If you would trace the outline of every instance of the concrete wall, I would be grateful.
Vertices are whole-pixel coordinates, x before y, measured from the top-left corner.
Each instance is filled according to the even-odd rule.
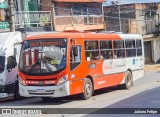
[[[153,40],[153,46],[154,54],[153,59],[155,63],[160,62],[160,36],[159,39]]]

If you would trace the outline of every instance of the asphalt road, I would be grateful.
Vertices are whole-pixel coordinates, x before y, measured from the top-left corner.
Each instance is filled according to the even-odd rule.
[[[57,100],[59,99],[55,99],[48,101],[42,101],[41,98],[32,98],[26,99],[19,101],[15,101],[11,100],[3,101],[0,102],[0,108],[42,108],[40,107],[47,108],[59,108],[57,113],[58,114],[62,114],[65,116],[107,116],[105,115],[96,115],[97,113],[101,113],[101,109],[99,108],[159,108],[160,106],[160,91],[159,93],[160,87],[160,72],[158,71],[155,71],[151,72],[146,72],[144,77],[143,77],[139,79],[134,82],[134,86],[129,90],[119,90],[115,87],[102,89],[101,90],[97,90],[92,98],[88,100],[81,100],[80,96],[79,95],[62,98],[62,101]],[[72,114],[73,109],[66,110],[60,109],[62,108],[74,108],[77,110],[73,110],[78,113],[80,114],[76,115]],[[125,116],[127,117],[129,115],[119,115],[114,114],[109,116]],[[150,115],[142,114],[138,115],[142,117],[147,116],[152,116]],[[90,115],[85,115],[85,113],[92,113],[95,115],[89,114]],[[90,109],[77,109],[79,108],[92,108]],[[44,115],[46,116],[50,116],[52,117],[54,115]],[[38,115],[38,117],[42,117],[42,115]],[[152,117],[157,116],[159,115],[151,115],[154,116]],[[70,113],[68,114],[64,114],[62,113]],[[63,115],[55,115],[57,116],[61,116]],[[35,117],[35,115],[31,115],[29,116],[34,116]],[[24,117],[27,115],[23,115]],[[132,116],[138,116],[136,115],[135,115]],[[94,109],[94,114],[93,112]]]

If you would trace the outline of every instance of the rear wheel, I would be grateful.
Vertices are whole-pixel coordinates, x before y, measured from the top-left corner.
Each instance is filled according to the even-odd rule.
[[[133,87],[133,80],[132,75],[130,71],[127,71],[125,75],[125,83],[117,86],[118,89],[130,89],[131,87],[132,85]]]
[[[123,85],[124,89],[130,89],[133,84],[133,82],[132,75],[130,71],[127,71],[125,78],[125,84]]]
[[[82,99],[86,100],[90,98],[92,96],[93,90],[93,86],[92,81],[88,78],[86,78],[84,82],[84,84],[83,93],[81,95]]]

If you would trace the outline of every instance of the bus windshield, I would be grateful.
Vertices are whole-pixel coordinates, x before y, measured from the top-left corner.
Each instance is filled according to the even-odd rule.
[[[4,70],[5,64],[5,57],[4,56],[0,56],[0,72],[1,74]]]
[[[22,72],[28,75],[48,75],[55,74],[66,68],[67,46],[67,39],[41,39],[39,40],[34,40],[24,41],[21,52],[20,59],[19,67]]]

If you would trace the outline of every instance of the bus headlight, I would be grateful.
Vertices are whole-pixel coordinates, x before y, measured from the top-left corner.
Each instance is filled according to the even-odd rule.
[[[64,76],[58,80],[57,85],[61,85],[62,84],[68,80],[68,74]]]
[[[21,78],[19,76],[19,83],[25,86],[26,86],[26,82]]]

